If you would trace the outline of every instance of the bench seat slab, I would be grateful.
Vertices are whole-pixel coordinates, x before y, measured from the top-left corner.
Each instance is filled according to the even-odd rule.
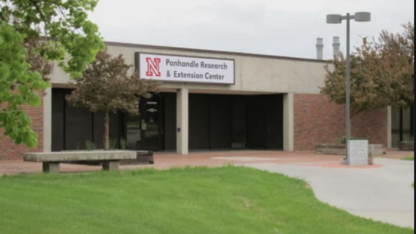
[[[25,153],[23,157],[24,161],[39,162],[61,162],[86,161],[112,161],[130,159],[136,159],[136,151],[122,150],[111,150],[107,151],[101,150],[96,150],[94,151],[71,151],[49,152],[31,152]]]

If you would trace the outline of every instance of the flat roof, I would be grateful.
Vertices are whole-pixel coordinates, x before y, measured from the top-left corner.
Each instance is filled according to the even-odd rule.
[[[204,49],[186,48],[179,47],[161,46],[155,45],[139,44],[129,43],[117,42],[103,41],[108,45],[113,46],[132,47],[136,47],[154,49],[167,50],[178,51],[197,52],[202,53],[221,54],[241,56],[247,56],[264,58],[279,59],[299,61],[313,62],[322,63],[327,63],[330,61],[326,60],[322,60],[305,58],[294,57],[280,56],[272,55],[258,54],[238,52],[225,51],[211,50]]]

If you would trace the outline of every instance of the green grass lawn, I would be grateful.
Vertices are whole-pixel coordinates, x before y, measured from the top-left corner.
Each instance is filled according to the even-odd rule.
[[[0,177],[0,234],[60,234],[64,233],[73,234],[148,234],[152,233],[187,234],[244,234],[248,233],[259,234],[348,234],[355,233],[364,234],[413,233],[413,229],[406,229],[357,217],[318,201],[309,187],[304,181],[253,169],[230,166],[220,168],[190,168],[159,171],[151,169],[106,173],[105,172],[51,175],[45,174]]]
[[[402,158],[402,160],[414,161],[414,156],[410,156],[408,157]]]

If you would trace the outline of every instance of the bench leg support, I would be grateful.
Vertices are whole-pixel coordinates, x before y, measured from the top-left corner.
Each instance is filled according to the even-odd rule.
[[[59,161],[58,163],[54,162],[53,163],[49,162],[44,162],[42,166],[43,168],[43,172],[48,173],[59,173],[60,168],[59,165]]]
[[[108,162],[103,162],[102,166],[102,170],[105,171],[118,171],[119,169],[119,162],[117,161],[110,161]]]

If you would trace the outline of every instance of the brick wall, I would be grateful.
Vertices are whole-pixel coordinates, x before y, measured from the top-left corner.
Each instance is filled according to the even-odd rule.
[[[38,135],[38,144],[37,148],[29,148],[24,145],[17,145],[8,137],[3,135],[4,130],[0,128],[0,160],[5,160],[22,159],[23,153],[28,152],[34,152],[43,150],[43,98],[41,106],[37,107],[24,106],[24,109],[28,114],[31,119],[32,123],[32,128]]]
[[[378,110],[372,111],[368,113],[361,113],[356,116],[351,120],[353,127],[351,133],[352,136],[356,136],[361,137],[367,135],[369,139],[370,143],[379,144],[383,144],[387,148],[387,131],[388,133],[387,124],[387,107]]]
[[[313,150],[316,144],[331,143],[336,143],[339,138],[345,135],[345,106],[332,103],[326,96],[318,94],[294,94],[294,146],[295,150]],[[351,119],[352,126],[351,131],[351,135],[355,137],[367,137],[371,143],[382,144],[387,147],[387,107],[382,109],[365,113],[361,113]]]

